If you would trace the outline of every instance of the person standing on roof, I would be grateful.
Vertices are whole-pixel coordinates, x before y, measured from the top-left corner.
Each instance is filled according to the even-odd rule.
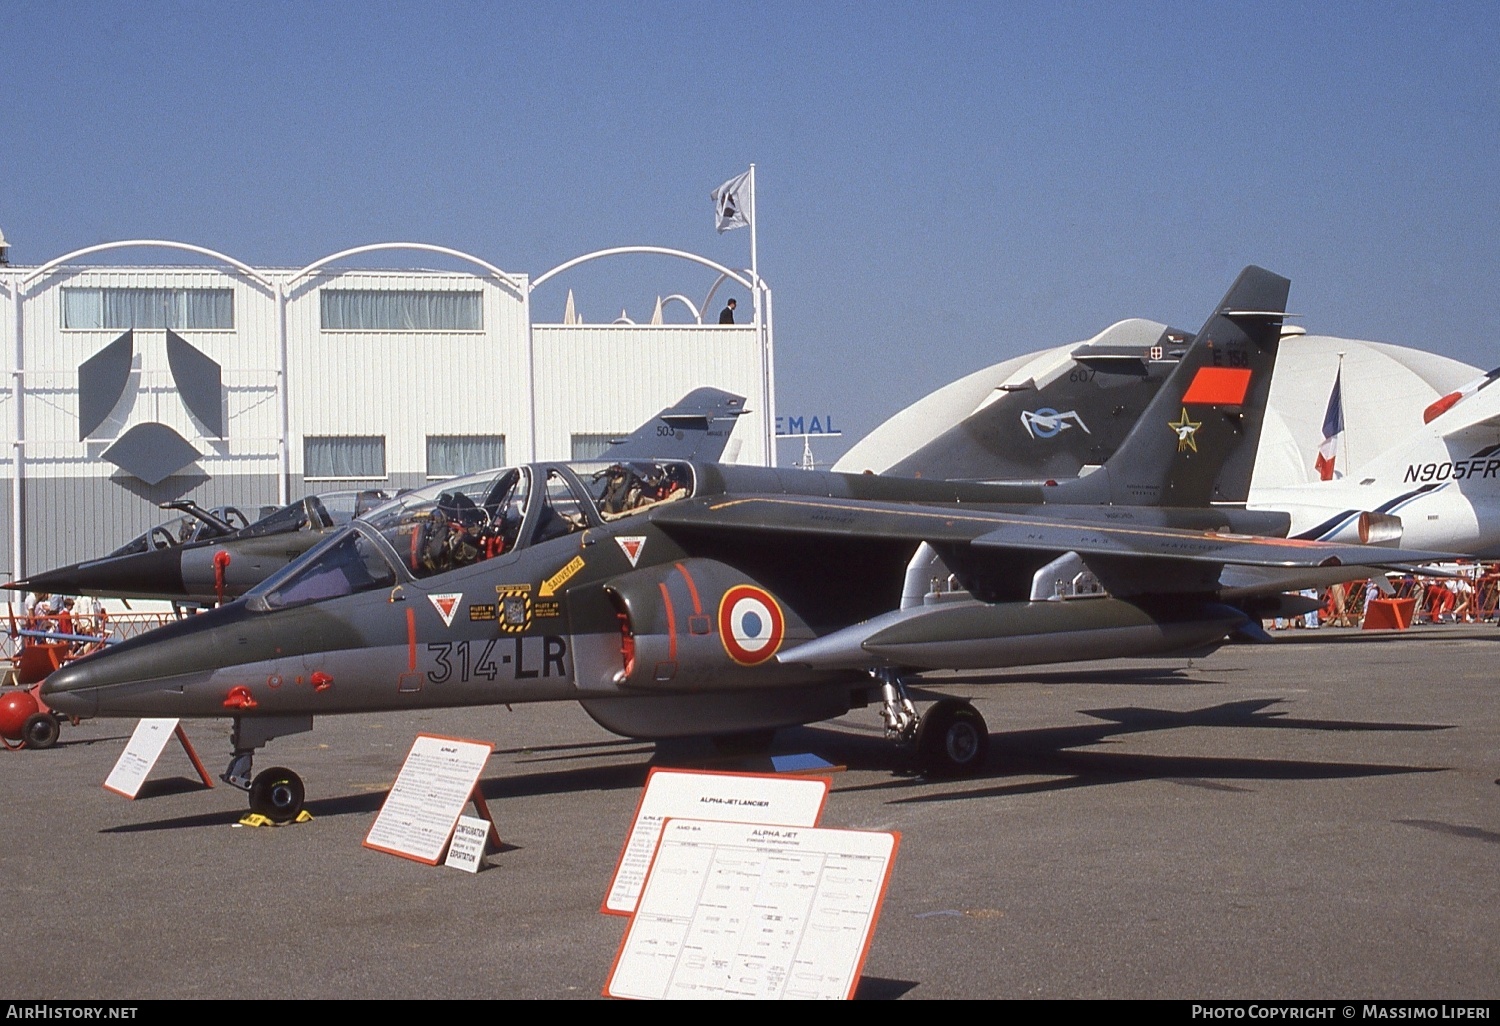
[[[719,324],[723,325],[727,324],[731,325],[735,323],[734,315],[734,311],[736,307],[736,299],[730,298],[721,312],[719,316]]]

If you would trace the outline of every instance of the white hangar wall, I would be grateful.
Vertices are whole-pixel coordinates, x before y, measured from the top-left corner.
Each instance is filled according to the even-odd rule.
[[[765,463],[766,418],[757,398],[760,378],[757,330],[754,325],[537,325],[533,329],[537,375],[537,402],[549,415],[539,420],[538,452],[541,459],[573,458],[572,433],[618,436],[635,428],[665,406],[651,397],[665,395],[680,397],[696,387],[715,386],[747,396],[748,412],[738,419],[731,441],[733,461],[752,464]]]
[[[758,327],[690,324],[532,325],[527,275],[398,269],[252,268],[227,260],[206,267],[104,265],[61,262],[39,267],[0,267],[0,358],[12,387],[0,392],[0,571],[17,576],[104,554],[167,519],[159,504],[188,497],[203,506],[236,505],[251,513],[307,493],[366,488],[401,489],[478,467],[452,467],[451,460],[503,454],[503,462],[572,458],[577,441],[624,435],[696,386],[713,385],[747,396],[751,410],[734,429],[741,462],[760,461],[765,453]],[[121,441],[144,425],[144,451],[120,465]],[[169,333],[197,354],[188,369],[171,363]],[[171,434],[197,454],[180,466],[170,459]],[[86,424],[90,411],[107,411],[97,425]]]
[[[428,439],[460,436],[502,439],[505,461],[527,460],[531,454],[527,308],[524,278],[517,284],[464,273],[371,271],[360,270],[318,275],[297,285],[287,299],[289,456],[292,493],[360,488],[416,487],[428,480]],[[335,444],[342,439],[377,439],[381,448],[375,473],[355,467],[308,467],[309,438]],[[473,326],[385,325],[388,318],[413,314],[442,320],[448,309],[423,312],[412,303],[450,300]],[[330,293],[344,297],[364,324],[324,323],[324,305]]]
[[[19,548],[24,566],[38,569],[100,555],[166,518],[156,505],[188,494],[205,506],[228,504],[250,507],[276,501],[279,437],[275,290],[238,270],[194,267],[111,267],[63,265],[21,284],[36,269],[14,268],[6,276],[4,366],[14,384],[3,405],[4,442],[4,571],[14,570]],[[204,425],[181,400],[166,356],[167,330],[148,327],[129,329],[107,323],[98,300],[122,294],[228,294],[229,323],[181,325],[178,336],[221,368],[220,425]],[[122,473],[102,456],[132,428],[149,423],[167,426],[201,454],[184,472],[156,485]],[[128,334],[125,374],[117,395],[108,396],[104,421],[80,438],[80,367]],[[16,452],[21,453],[23,487],[16,496]],[[15,408],[20,402],[19,437]]]

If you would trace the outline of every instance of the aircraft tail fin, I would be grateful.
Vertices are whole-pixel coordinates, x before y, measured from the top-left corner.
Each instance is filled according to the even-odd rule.
[[[1032,357],[1015,369],[969,414],[882,471],[888,476],[981,481],[1037,481],[1078,477],[1085,467],[1100,466],[1115,452],[1191,343],[1188,332],[1134,317],[1116,323],[1088,341],[1067,350],[1060,348]]]
[[[1246,502],[1263,424],[1290,286],[1288,279],[1251,265],[1241,273],[1118,450],[1099,472],[1059,486],[1054,501],[1189,507]]]
[[[1496,368],[1484,375],[1467,383],[1462,387],[1441,397],[1426,408],[1423,415],[1424,423],[1430,423],[1463,400],[1485,388],[1500,378],[1500,368]]]
[[[737,418],[747,412],[744,397],[717,388],[703,387],[694,390],[650,419],[625,438],[613,440],[600,458],[611,461],[630,459],[676,459],[716,462],[722,456]]]

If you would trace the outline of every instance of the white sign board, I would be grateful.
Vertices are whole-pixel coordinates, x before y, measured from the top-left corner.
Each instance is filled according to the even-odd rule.
[[[899,839],[897,834],[673,819],[666,824],[635,914],[630,921],[604,994],[619,998],[849,999],[853,996],[873,933]]]
[[[418,736],[363,845],[367,847],[436,866],[494,748],[491,744],[423,734]]]
[[[133,800],[180,722],[175,718],[141,719],[103,786],[107,789]]]
[[[649,775],[601,912],[626,915],[633,911],[665,821],[668,817],[807,826],[816,826],[832,782],[824,778],[653,769]]]
[[[448,867],[461,869],[470,873],[477,873],[483,864],[491,825],[487,819],[460,815],[444,863]]]

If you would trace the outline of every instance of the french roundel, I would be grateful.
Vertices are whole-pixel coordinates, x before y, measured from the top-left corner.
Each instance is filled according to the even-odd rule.
[[[784,617],[775,599],[766,591],[750,585],[737,585],[726,592],[719,605],[718,624],[721,641],[727,653],[735,662],[749,666],[757,665],[770,659],[776,654],[784,638]]]

